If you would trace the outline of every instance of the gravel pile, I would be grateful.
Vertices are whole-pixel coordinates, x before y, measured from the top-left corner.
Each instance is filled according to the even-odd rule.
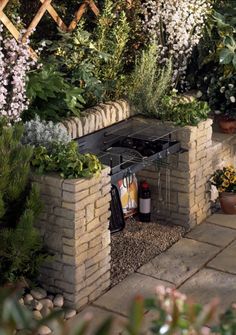
[[[140,267],[148,262],[156,256],[167,249],[181,238],[185,232],[185,228],[178,226],[163,225],[156,223],[142,223],[137,221],[135,222],[128,221],[124,230],[111,235],[111,284],[113,286],[120,282],[128,275],[132,273]]]

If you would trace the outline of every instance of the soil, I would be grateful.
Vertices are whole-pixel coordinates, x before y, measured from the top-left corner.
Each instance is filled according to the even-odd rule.
[[[176,226],[164,225],[154,222],[148,223],[144,223],[136,221],[132,221],[128,220],[125,229],[111,235],[111,285],[113,286],[122,281],[125,277],[134,272],[140,267],[148,262],[156,256],[167,249],[184,235],[185,231],[184,227]]]

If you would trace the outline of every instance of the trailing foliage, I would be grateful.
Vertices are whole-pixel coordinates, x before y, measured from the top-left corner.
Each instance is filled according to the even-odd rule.
[[[1,275],[0,282],[11,281],[15,281],[24,276],[32,278],[37,272],[39,266],[45,257],[42,251],[42,243],[38,233],[33,224],[41,208],[38,192],[34,186],[31,190],[29,186],[29,181],[30,161],[32,156],[33,150],[30,146],[24,146],[20,143],[23,132],[23,125],[17,124],[8,128],[6,119],[0,119],[0,246],[0,271]]]
[[[51,121],[48,122],[39,120],[41,119],[37,116],[34,120],[29,121],[24,124],[24,132],[22,140],[22,144],[27,144],[35,146],[44,146],[49,151],[55,143],[60,144],[66,144],[70,142],[72,138],[68,134],[65,128],[62,128],[59,124],[55,124]]]
[[[68,178],[90,177],[99,172],[100,172],[102,167],[101,164],[96,156],[91,154],[80,154],[78,151],[78,147],[76,142],[71,142],[67,144],[62,144],[54,143],[49,152],[44,146],[39,146],[34,149],[34,154],[32,160],[32,166],[36,168],[39,173],[54,172],[58,172],[62,178]]]
[[[171,84],[171,80],[172,70],[171,61],[169,61],[168,66],[160,68],[158,65],[158,52],[157,48],[155,44],[149,46],[147,50],[142,52],[140,59],[137,59],[134,71],[131,76],[128,86],[127,90],[128,90],[127,94],[130,101],[134,106],[137,113],[141,113],[146,116],[150,116],[159,117],[160,109],[162,102],[163,97],[167,94],[170,89]]]

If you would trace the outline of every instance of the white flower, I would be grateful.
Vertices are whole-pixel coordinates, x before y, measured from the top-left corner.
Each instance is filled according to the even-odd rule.
[[[224,93],[225,89],[225,87],[223,85],[220,89],[220,93]]]
[[[221,114],[221,111],[220,110],[216,110],[213,112],[217,115]]]
[[[234,85],[232,84],[230,84],[228,85],[229,89],[233,89],[234,87]]]
[[[201,98],[203,94],[200,90],[199,90],[196,95],[197,98]]]
[[[231,96],[230,99],[231,102],[234,103],[235,103],[236,100],[234,96]]]

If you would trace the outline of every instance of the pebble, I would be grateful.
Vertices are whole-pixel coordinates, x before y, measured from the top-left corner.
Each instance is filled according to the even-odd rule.
[[[35,310],[34,309],[33,314],[34,319],[39,320],[43,319],[42,318],[42,314],[39,312],[41,311]]]
[[[63,317],[67,320],[75,316],[76,314],[76,310],[72,309],[69,309],[65,311],[65,316]]]
[[[46,297],[51,300],[52,302],[54,298],[55,297],[51,294]]]
[[[32,304],[31,304],[33,309],[36,310],[41,311],[43,307],[43,305],[40,301],[34,300],[33,300]]]
[[[51,314],[52,310],[45,306],[44,306],[41,311],[40,311],[42,315],[44,318]]]
[[[48,327],[44,325],[43,325],[41,326],[40,326],[37,332],[38,335],[47,335],[51,333],[51,329]]]
[[[53,307],[53,303],[50,299],[46,298],[41,300],[40,299],[40,303],[44,306],[42,307],[48,307],[46,308],[52,309]]]
[[[24,304],[28,305],[32,303],[31,302],[33,301],[33,296],[30,294],[26,294],[24,298]]]
[[[64,299],[62,295],[58,294],[57,294],[54,299],[53,302],[54,306],[57,307],[62,307],[64,304]]]
[[[39,300],[43,299],[47,297],[47,293],[46,290],[45,290],[42,288],[35,288],[30,291],[30,292],[33,297],[34,298],[38,300]]]
[[[25,299],[21,298],[17,301],[21,304],[24,305],[24,300]]]

